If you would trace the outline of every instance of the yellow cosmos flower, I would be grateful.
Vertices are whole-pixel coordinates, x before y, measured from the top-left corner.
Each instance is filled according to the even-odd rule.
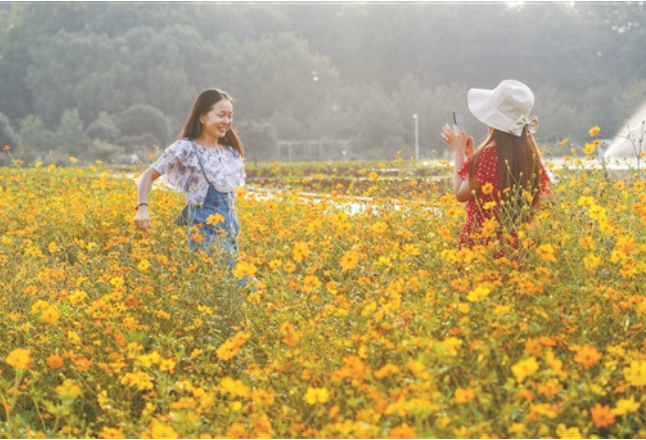
[[[572,427],[568,428],[566,425],[561,423],[557,425],[556,433],[559,439],[580,439],[584,438],[581,432],[578,427]]]
[[[281,340],[286,344],[290,346],[294,346],[298,344],[300,340],[300,334],[294,327],[291,323],[286,322],[281,325],[280,330],[281,336]]]
[[[132,373],[125,373],[122,377],[120,383],[125,386],[136,388],[141,391],[145,390],[149,390],[153,389],[153,384],[151,378],[148,373],[143,372],[140,371]]]
[[[596,147],[597,146],[593,143],[586,143],[582,150],[584,154],[591,154],[595,151]]]
[[[359,259],[359,255],[356,251],[349,250],[344,253],[341,259],[341,266],[344,271],[354,269],[358,265]]]
[[[471,301],[472,302],[479,302],[487,298],[491,292],[490,289],[482,286],[478,286],[467,295],[467,300]]]
[[[589,236],[585,237],[579,238],[579,244],[582,248],[587,249],[595,249],[596,245],[595,241],[594,241],[593,237]]]
[[[150,438],[157,439],[178,439],[179,435],[175,429],[160,422],[155,420],[152,425],[149,431]]]
[[[322,284],[319,278],[315,275],[309,275],[307,276],[306,276],[303,283],[303,287],[302,289],[304,293],[310,293],[319,288]]]
[[[234,397],[244,398],[250,396],[250,389],[240,380],[235,380],[228,376],[221,379],[220,386],[222,390]]]
[[[555,248],[550,244],[546,244],[538,247],[536,251],[539,257],[540,258],[544,261],[549,262],[556,262],[557,260],[554,255],[555,251]]]
[[[226,361],[236,356],[240,349],[250,337],[250,333],[244,332],[239,332],[224,343],[216,350],[216,352],[218,359]]]
[[[377,379],[381,379],[386,377],[392,374],[398,373],[400,371],[399,367],[393,364],[388,363],[381,368],[373,372],[373,376]]]
[[[539,365],[535,357],[530,357],[526,359],[521,361],[520,361],[512,366],[512,372],[516,378],[519,383],[521,383],[528,377],[532,375],[538,371]]]
[[[623,235],[618,238],[615,247],[618,251],[619,250],[625,254],[629,254],[636,249],[635,237],[631,235],[629,236]]]
[[[52,306],[41,312],[40,320],[48,324],[52,324],[58,321],[60,314],[56,308]]]
[[[485,183],[481,188],[482,193],[486,195],[490,194],[493,192],[494,188],[493,184],[489,183]]]
[[[597,256],[597,255],[593,253],[590,253],[584,257],[583,260],[584,267],[590,272],[597,268],[600,264],[601,262],[601,258]]]
[[[65,379],[63,383],[55,388],[59,396],[63,400],[69,400],[74,398],[78,396],[82,391],[81,387],[77,385],[74,381],[69,379]]]
[[[451,356],[457,356],[459,348],[462,346],[463,342],[461,339],[451,336],[442,341],[441,344],[442,345],[446,348]]]
[[[616,406],[612,411],[613,414],[618,415],[625,415],[629,413],[636,412],[641,405],[639,402],[635,402],[634,398],[632,396],[628,399],[621,399],[617,401]]]
[[[111,279],[110,278],[110,282],[113,286],[118,287],[123,285],[124,283],[125,282],[123,277],[115,277]]]
[[[224,221],[225,218],[219,213],[215,213],[215,214],[208,216],[206,219],[207,224],[212,225],[216,225],[223,221]]]
[[[73,163],[77,162],[77,158],[73,157],[69,157],[69,161],[72,163]]]
[[[326,387],[318,388],[308,387],[307,394],[306,392],[305,398],[306,402],[310,405],[314,405],[318,403],[326,403],[329,399],[329,392]]]
[[[308,244],[304,242],[300,241],[294,244],[293,255],[293,261],[300,262],[307,258],[310,254],[310,250]]]
[[[593,205],[595,200],[594,199],[593,197],[586,196],[582,196],[578,198],[577,204],[580,206],[589,206]]]
[[[29,369],[31,361],[30,351],[22,348],[18,348],[11,351],[5,360],[6,363],[15,368],[19,370],[25,370]]]
[[[595,126],[591,128],[588,133],[589,133],[590,136],[594,136],[598,134],[600,130],[600,128],[599,126]]]
[[[606,217],[606,210],[602,207],[598,205],[594,204],[589,208],[589,215],[592,219],[599,220],[604,220]]]
[[[631,361],[630,366],[623,369],[623,373],[625,378],[632,386],[641,387],[646,385],[646,361]]]
[[[469,388],[464,389],[462,388],[457,388],[454,393],[454,398],[455,402],[461,404],[469,402],[475,398],[475,393],[473,389]]]
[[[378,221],[371,225],[370,228],[371,231],[376,234],[383,234],[388,230],[388,226],[385,222],[381,221]]]
[[[241,279],[245,277],[253,277],[256,273],[258,269],[253,263],[249,262],[239,261],[236,265],[232,272],[235,277]]]
[[[226,437],[232,439],[237,439],[246,438],[249,436],[246,428],[241,423],[235,422],[227,429]]]
[[[99,432],[99,437],[102,439],[121,439],[125,438],[125,433],[124,433],[122,428],[117,428],[103,427],[100,433]]]
[[[252,399],[254,403],[263,407],[267,407],[272,406],[275,400],[275,396],[274,392],[262,389],[256,389],[252,391]]]

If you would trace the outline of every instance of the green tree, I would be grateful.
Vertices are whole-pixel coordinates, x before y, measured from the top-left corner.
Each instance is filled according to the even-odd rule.
[[[85,4],[73,2],[42,3],[36,2],[11,2],[11,11],[6,18],[8,26],[4,30],[4,35],[0,42],[0,106],[11,119],[15,120],[23,118],[34,110],[32,91],[27,82],[27,71],[33,63],[31,56],[31,50],[41,44],[60,30],[75,32],[79,31],[83,28]],[[59,114],[51,120],[58,121]]]
[[[239,43],[231,37],[226,35],[219,38],[215,45],[215,59],[224,61],[217,65],[218,76],[214,79],[221,87],[231,92],[237,102],[236,111],[242,112],[246,117],[256,120],[268,117],[277,111],[295,114],[304,119],[316,112],[325,98],[327,93],[338,85],[338,74],[326,57],[310,51],[306,41],[288,33],[263,35],[259,40],[249,40]]]
[[[247,152],[247,156],[254,160],[272,160],[275,156],[277,143],[275,127],[267,122],[260,122],[250,121],[246,123],[243,122],[236,125],[237,131],[245,146],[249,146]]]
[[[82,155],[86,153],[79,148],[84,137],[83,123],[76,108],[71,110],[66,110],[61,117],[60,123],[54,134],[54,143],[57,151],[65,155]]]
[[[0,147],[5,147],[3,146],[8,145],[15,148],[18,144],[18,136],[14,130],[7,116],[0,112]]]
[[[162,112],[158,109],[150,105],[144,104],[138,104],[127,109],[118,116],[115,123],[121,134],[126,137],[138,136],[150,134],[155,144],[159,146],[165,145],[170,139],[170,127],[168,121]]]
[[[565,138],[572,139],[580,139],[586,135],[588,129],[594,125],[594,122],[586,121],[584,117],[579,114],[576,107],[563,99],[563,96],[557,88],[549,84],[547,84],[534,90],[535,98],[535,105],[532,113],[538,116],[539,120],[539,129],[535,136],[539,143],[550,145]],[[569,150],[562,153],[570,154]]]
[[[33,93],[36,112],[45,122],[51,125],[58,121],[67,109],[77,108],[87,124],[95,119],[101,111],[116,112],[122,110],[131,98],[128,88],[123,84],[129,70],[123,63],[128,57],[128,51],[121,41],[108,39],[104,36],[60,31],[49,38],[43,40],[30,51],[34,63],[28,68],[26,81]]]
[[[29,115],[20,121],[19,130],[20,137],[19,150],[19,155],[24,160],[30,160],[36,158],[43,158],[47,153],[55,148],[54,132],[46,127],[39,116]]]
[[[85,135],[90,139],[111,142],[115,141],[120,135],[119,129],[117,128],[113,119],[107,112],[101,112],[95,121],[88,125],[85,131]]]

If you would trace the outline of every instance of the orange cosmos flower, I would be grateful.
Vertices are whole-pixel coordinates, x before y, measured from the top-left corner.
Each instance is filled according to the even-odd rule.
[[[416,438],[416,433],[414,428],[410,427],[406,424],[404,424],[399,426],[391,428],[388,433],[388,438],[393,439],[411,439]]]
[[[63,366],[64,362],[64,358],[57,353],[56,354],[52,354],[48,357],[46,362],[48,366],[52,369],[57,369]]]
[[[601,360],[603,355],[593,346],[589,344],[586,344],[577,350],[577,353],[574,358],[574,361],[582,365],[587,368],[591,367]]]
[[[611,425],[615,422],[615,416],[612,412],[610,406],[597,403],[596,406],[589,410],[592,417],[594,423],[597,428],[603,428],[607,427]]]

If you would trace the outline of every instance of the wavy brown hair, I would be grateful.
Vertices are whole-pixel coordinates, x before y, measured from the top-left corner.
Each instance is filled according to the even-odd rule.
[[[476,165],[480,154],[484,148],[496,147],[499,199],[504,208],[499,210],[501,220],[509,219],[513,223],[528,221],[531,217],[531,209],[523,211],[523,208],[531,203],[530,208],[537,208],[540,202],[542,163],[539,150],[533,137],[525,126],[520,137],[494,129],[489,134],[477,150],[470,163],[468,176],[470,188],[475,188],[475,175]]]
[[[183,128],[179,135],[179,139],[188,138],[193,140],[201,136],[203,131],[203,127],[200,121],[200,115],[208,113],[216,103],[224,99],[229,100],[233,105],[234,101],[226,92],[218,89],[212,88],[203,91],[198,97],[195,102]],[[218,144],[233,146],[242,157],[244,154],[244,146],[232,126],[226,133],[223,138],[218,139]]]

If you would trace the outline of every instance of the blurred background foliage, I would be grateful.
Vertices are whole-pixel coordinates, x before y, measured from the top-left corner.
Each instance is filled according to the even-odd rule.
[[[514,78],[527,83],[536,93],[535,113],[540,117],[539,143],[550,144],[567,137],[573,142],[585,142],[590,126],[601,126],[601,137],[611,138],[646,99],[646,59],[643,55],[643,43],[646,39],[646,8],[642,2],[491,3],[271,2],[147,3],[125,2],[0,2],[0,143],[11,145],[13,156],[28,162],[71,155],[87,161],[98,159],[119,162],[146,160],[155,147],[165,148],[179,132],[198,92],[209,87],[223,88],[235,98],[235,122],[247,149],[247,156],[253,160],[352,159],[392,158],[400,149],[404,157],[414,156],[414,114],[418,114],[420,157],[440,157],[447,152],[438,133],[455,108],[465,112],[468,131],[481,140],[487,129],[469,116],[465,94],[470,87],[493,88],[503,79]]]

